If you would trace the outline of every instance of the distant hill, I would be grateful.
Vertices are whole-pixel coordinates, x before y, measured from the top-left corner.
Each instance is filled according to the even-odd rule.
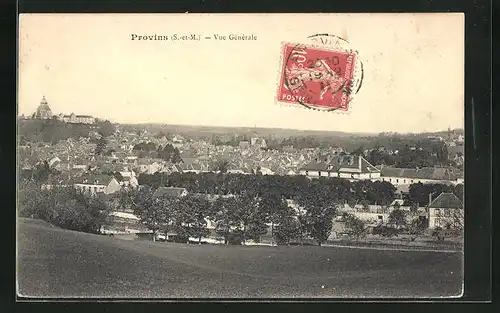
[[[444,136],[448,135],[448,130],[435,132],[411,133],[373,133],[353,132],[331,131],[303,130],[294,129],[276,128],[248,127],[233,127],[211,126],[174,125],[163,124],[119,124],[122,129],[134,131],[141,130],[145,130],[151,133],[157,133],[162,132],[167,133],[191,135],[195,136],[197,135],[204,136],[212,134],[219,135],[233,135],[237,134],[244,135],[253,135],[263,137],[283,138],[300,136],[303,137],[334,137],[338,138],[359,137],[373,137],[386,136],[409,137]],[[456,134],[464,134],[463,129],[456,129],[451,131]]]
[[[276,138],[284,137],[303,136],[317,136],[340,137],[344,137],[359,136],[360,134],[336,131],[323,131],[305,130],[276,128],[244,127],[231,127],[209,126],[174,125],[160,124],[121,124],[121,128],[129,130],[146,130],[151,133],[166,132],[171,133],[196,135],[219,134],[250,134],[263,137],[272,136]]]

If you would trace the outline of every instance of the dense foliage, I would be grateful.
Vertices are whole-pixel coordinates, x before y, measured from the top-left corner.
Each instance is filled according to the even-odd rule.
[[[115,130],[115,126],[108,121],[102,121],[98,120],[94,125],[86,124],[76,124],[68,123],[52,118],[54,119],[39,120],[35,119],[27,120],[19,120],[19,129],[20,143],[22,144],[26,142],[48,142],[55,144],[61,140],[65,140],[69,138],[78,139],[81,137],[89,137],[89,133],[92,131],[96,131],[104,137],[111,135]]]
[[[183,197],[154,197],[154,189],[148,188],[141,188],[137,190],[125,191],[120,194],[120,203],[132,208],[135,214],[141,219],[142,223],[154,232],[162,231],[175,233],[182,237],[194,237],[200,239],[208,234],[207,225],[208,220],[215,223],[215,232],[223,239],[226,244],[233,242],[245,242],[250,239],[258,242],[263,234],[268,233],[269,227],[272,240],[278,243],[287,243],[293,240],[301,240],[306,236],[315,240],[319,244],[325,242],[331,232],[332,222],[338,203],[332,202],[327,204],[323,201],[318,201],[316,197],[302,198],[301,203],[308,208],[306,213],[302,215],[287,204],[284,198],[274,194],[266,194],[258,195],[245,192],[235,195],[218,197],[211,201],[202,194],[189,194]]]
[[[159,158],[168,162],[174,163],[178,163],[182,161],[179,150],[171,144],[167,144],[163,146],[159,145],[158,148],[155,143],[151,142],[145,142],[134,145],[133,150],[136,155],[141,158],[148,157]]]
[[[96,197],[89,197],[76,190],[72,187],[55,187],[51,189],[42,189],[40,185],[33,180],[23,182],[20,186],[19,195],[19,216],[40,219],[62,228],[79,231],[93,233],[100,233],[101,227],[108,223],[109,209],[105,202]]]
[[[343,203],[352,203],[365,201],[369,204],[378,204],[385,205],[390,203],[394,198],[395,187],[387,182],[379,182],[365,181],[353,182],[343,179],[322,177],[318,179],[311,180],[304,176],[255,175],[235,174],[229,173],[225,174],[205,173],[173,173],[169,174],[161,173],[141,174],[138,179],[140,185],[148,185],[154,189],[161,186],[169,186],[182,187],[193,193],[224,194],[240,194],[244,192],[257,195],[264,195],[269,194],[288,199],[301,199],[310,195],[321,194],[320,200],[324,202],[331,198]]]

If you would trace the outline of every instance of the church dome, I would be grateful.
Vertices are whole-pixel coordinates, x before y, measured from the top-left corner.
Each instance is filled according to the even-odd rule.
[[[52,113],[50,108],[45,97],[43,97],[36,111],[36,118],[45,119],[47,119],[52,117]]]

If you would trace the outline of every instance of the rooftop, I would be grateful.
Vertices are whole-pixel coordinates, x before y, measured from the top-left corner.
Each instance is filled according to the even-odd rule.
[[[415,179],[443,180],[454,180],[455,176],[449,171],[445,168],[431,168],[431,167],[411,169],[412,168],[400,168],[386,167],[382,167],[381,172],[381,177],[397,177]]]
[[[463,208],[463,204],[461,200],[452,193],[446,193],[442,192],[437,198],[433,200],[429,206],[431,208],[444,208],[461,209]]]
[[[351,172],[366,173],[379,172],[379,170],[368,162],[367,160],[360,156],[344,155],[333,155],[329,160],[325,161],[312,161],[300,169],[303,170],[329,171],[338,172],[346,171]]]
[[[181,196],[183,192],[187,192],[188,191],[184,188],[174,187],[160,187],[156,189],[157,190],[153,193],[153,197],[157,198],[162,197],[177,197]]]
[[[75,183],[78,184],[101,185],[108,185],[114,177],[107,175],[83,175],[75,180]]]

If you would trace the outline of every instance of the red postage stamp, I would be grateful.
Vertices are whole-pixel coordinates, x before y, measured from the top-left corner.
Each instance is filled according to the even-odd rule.
[[[333,110],[348,111],[353,87],[354,73],[357,56],[355,52],[329,50],[328,48],[311,46],[307,45],[285,44],[283,48],[282,63],[277,99],[280,102],[300,104],[309,108],[323,110]]]

